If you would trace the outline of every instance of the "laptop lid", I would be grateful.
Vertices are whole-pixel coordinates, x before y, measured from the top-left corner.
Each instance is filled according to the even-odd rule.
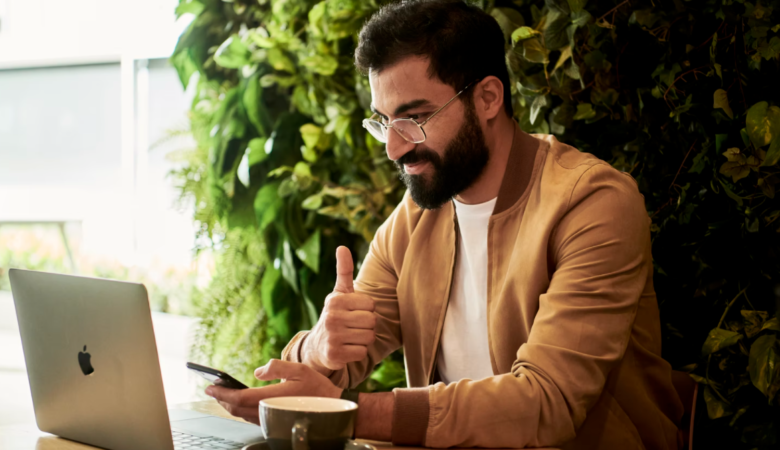
[[[145,449],[154,450],[173,450],[173,444],[146,288],[140,284],[13,269],[9,274],[38,427],[43,431],[92,445],[117,450]]]

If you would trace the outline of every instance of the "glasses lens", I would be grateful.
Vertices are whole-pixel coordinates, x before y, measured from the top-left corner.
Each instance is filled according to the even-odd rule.
[[[421,127],[412,119],[398,119],[392,122],[392,126],[399,134],[402,137],[406,140],[412,143],[420,143],[425,141],[425,135]]]
[[[381,123],[375,120],[369,119],[363,119],[363,125],[375,139],[382,143],[387,143],[386,128]]]

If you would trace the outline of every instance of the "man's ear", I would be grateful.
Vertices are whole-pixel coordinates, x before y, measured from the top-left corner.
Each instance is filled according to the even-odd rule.
[[[490,120],[496,117],[504,108],[504,87],[501,81],[496,76],[488,76],[477,83],[473,94],[475,107],[480,115],[486,120]]]

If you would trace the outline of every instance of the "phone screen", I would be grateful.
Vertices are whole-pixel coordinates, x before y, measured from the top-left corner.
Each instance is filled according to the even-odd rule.
[[[209,367],[194,363],[188,362],[186,366],[213,384],[216,385],[232,389],[244,389],[248,388],[247,386],[226,373]]]

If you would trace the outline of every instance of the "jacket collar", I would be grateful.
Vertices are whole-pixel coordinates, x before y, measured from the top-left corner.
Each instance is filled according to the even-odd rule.
[[[515,122],[512,145],[506,166],[493,215],[499,214],[513,206],[523,195],[529,185],[532,175],[537,152],[540,144],[539,140],[524,131]]]

